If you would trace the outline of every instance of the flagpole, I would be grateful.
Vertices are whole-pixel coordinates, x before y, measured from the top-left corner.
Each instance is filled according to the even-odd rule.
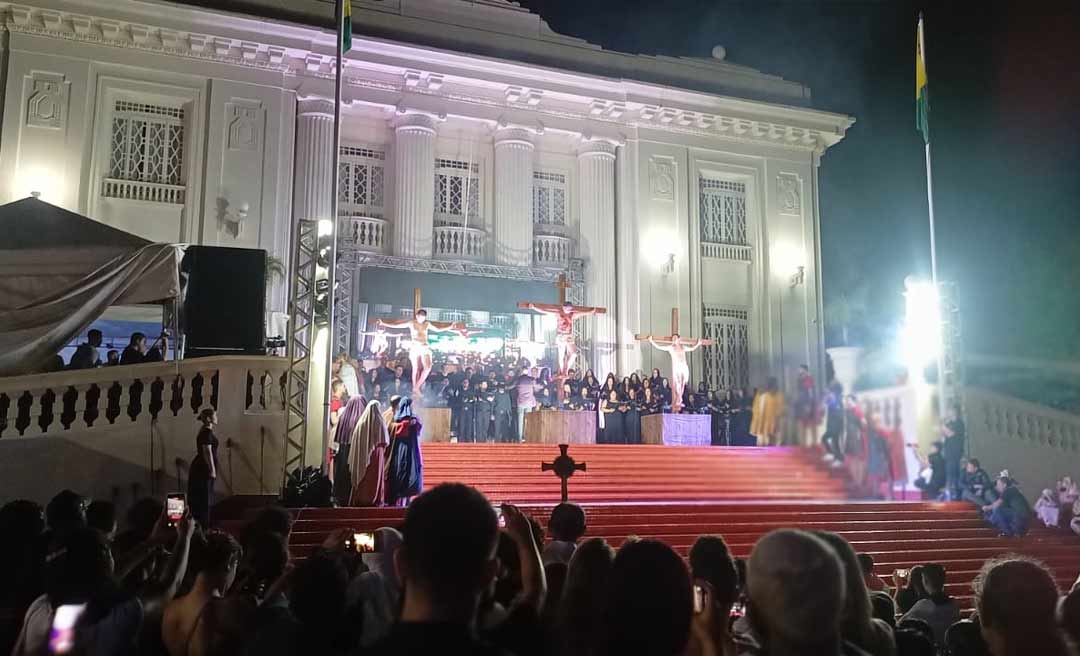
[[[940,342],[937,350],[938,402],[939,419],[944,422],[946,415],[946,384],[944,366],[944,336],[942,332],[941,309],[941,295],[938,280],[935,222],[933,192],[931,153],[929,134],[927,133],[925,143],[925,163],[927,187],[930,256],[931,262],[931,280],[938,306],[938,324],[937,329]],[[920,12],[918,29],[919,43],[923,67],[927,70],[927,56],[925,44],[924,25],[923,17]]]
[[[336,39],[335,83],[332,166],[333,185],[331,191],[331,244],[328,260],[327,287],[327,314],[329,323],[327,341],[324,386],[323,445],[324,471],[328,465],[325,460],[331,441],[332,430],[330,413],[333,371],[332,366],[336,339],[335,300],[336,269],[338,245],[339,221],[339,198],[338,200],[341,126],[344,8],[345,0],[336,0],[335,5]]]

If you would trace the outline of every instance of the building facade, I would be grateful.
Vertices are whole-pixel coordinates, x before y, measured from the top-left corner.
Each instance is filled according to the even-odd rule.
[[[494,311],[533,284],[550,285],[562,272],[571,275],[573,300],[607,308],[608,314],[582,322],[588,357],[598,374],[667,367],[667,357],[634,339],[638,333],[670,334],[671,309],[679,309],[682,335],[715,339],[692,360],[693,377],[715,388],[759,386],[768,374],[791,379],[793,367],[806,362],[820,375],[824,363],[817,178],[822,154],[853,124],[851,117],[810,109],[807,87],[727,62],[720,47],[711,60],[640,56],[614,52],[553,32],[541,18],[506,0],[353,0],[355,37],[344,67],[341,158],[337,177],[332,169],[335,36],[330,28],[333,3],[326,0],[248,0],[242,14],[151,0],[36,0],[29,4],[1,3],[3,87],[0,200],[8,202],[38,191],[43,199],[151,239],[261,249],[287,263],[295,220],[331,218],[332,194],[338,193],[340,241],[338,343],[350,347],[367,320],[361,287],[415,281],[417,275],[454,276],[442,300],[425,291],[425,302],[437,307]],[[268,294],[271,312],[286,311],[286,283],[278,279]],[[467,290],[504,283],[507,291],[476,301]]]

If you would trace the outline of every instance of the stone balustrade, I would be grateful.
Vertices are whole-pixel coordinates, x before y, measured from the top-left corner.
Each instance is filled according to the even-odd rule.
[[[573,255],[574,247],[574,241],[568,237],[561,235],[537,234],[533,236],[533,257],[534,265],[538,267],[551,267],[563,269],[567,267]]]
[[[979,458],[983,467],[993,474],[1005,469],[1018,479],[1025,494],[1030,499],[1036,499],[1043,488],[1051,487],[1055,480],[1066,474],[1075,477],[1080,473],[1080,416],[983,389],[967,387],[963,393],[965,418],[968,432],[968,450],[972,456]]]
[[[752,247],[747,245],[742,245],[708,242],[701,242],[701,253],[703,257],[717,259],[735,261],[750,262],[752,258]]]
[[[485,260],[486,231],[480,229],[446,225],[448,226],[435,226],[433,233],[433,257],[444,259],[480,262]]]
[[[340,220],[341,238],[341,246],[359,251],[380,254],[385,253],[389,237],[388,230],[388,222],[382,219],[367,217],[347,217]]]
[[[187,465],[194,455],[199,411],[215,407],[219,419],[215,432],[220,440],[219,494],[251,494],[276,493],[280,487],[284,436],[284,387],[287,359],[255,356],[226,356],[0,378],[0,480],[4,480],[0,501],[20,497],[43,501],[65,486],[99,498],[109,498],[113,489],[139,484],[145,492],[162,493],[183,488]]]

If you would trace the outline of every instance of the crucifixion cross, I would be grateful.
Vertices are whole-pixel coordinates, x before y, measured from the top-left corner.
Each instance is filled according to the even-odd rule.
[[[568,479],[573,476],[576,471],[587,472],[587,463],[577,463],[572,457],[568,455],[568,444],[559,444],[560,454],[552,463],[541,463],[541,471],[554,471],[557,476],[561,479],[561,501],[565,504],[568,500]]]
[[[660,336],[648,334],[636,334],[635,339],[639,341],[647,341],[651,338],[655,342],[659,344],[670,345],[674,340],[674,336],[679,334],[679,312],[678,308],[672,308],[671,313],[671,331],[669,335],[665,336]],[[700,342],[700,345],[711,345],[713,340],[688,340],[684,339],[683,341]]]

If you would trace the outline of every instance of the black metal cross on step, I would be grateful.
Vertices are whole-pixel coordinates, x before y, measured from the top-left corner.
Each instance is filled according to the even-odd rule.
[[[561,455],[555,459],[552,463],[541,463],[541,471],[554,471],[561,480],[561,499],[564,504],[568,501],[568,479],[577,471],[587,471],[587,463],[577,463],[573,458],[568,455],[568,444],[559,444]]]

